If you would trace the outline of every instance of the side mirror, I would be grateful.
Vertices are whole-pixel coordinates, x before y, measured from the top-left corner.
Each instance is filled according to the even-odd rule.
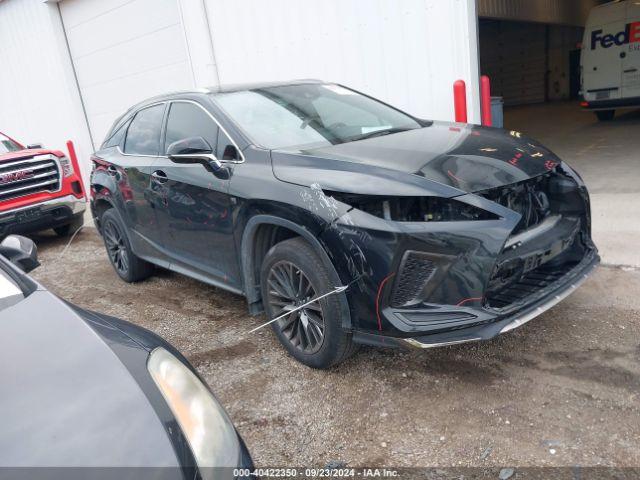
[[[31,239],[17,235],[8,235],[0,244],[0,254],[7,258],[10,262],[22,269],[26,274],[40,265],[38,258],[36,245]]]
[[[43,147],[42,143],[31,143],[33,144],[29,144],[25,147],[28,149],[42,149]]]
[[[213,153],[212,148],[204,138],[200,137],[191,137],[174,142],[170,144],[167,150],[167,155],[170,160],[178,164],[201,164],[209,171],[219,178],[225,180],[230,178],[230,170],[217,159]]]

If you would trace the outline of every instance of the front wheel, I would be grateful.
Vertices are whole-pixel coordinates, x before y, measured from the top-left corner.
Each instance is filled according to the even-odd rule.
[[[271,319],[284,315],[281,319],[271,324],[276,336],[290,354],[303,364],[315,368],[328,368],[342,362],[355,351],[351,333],[342,328],[343,314],[338,297],[341,293],[329,296],[314,302],[299,310],[295,309],[319,296],[332,290],[337,286],[331,283],[328,269],[310,245],[300,237],[281,242],[270,249],[263,262],[261,272],[261,285],[263,302],[267,316]]]

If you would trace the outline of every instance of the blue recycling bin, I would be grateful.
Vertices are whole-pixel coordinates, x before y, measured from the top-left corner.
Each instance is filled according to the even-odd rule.
[[[503,97],[498,96],[494,97],[492,95],[491,100],[491,106],[492,126],[498,128],[503,128],[504,124],[503,109]]]

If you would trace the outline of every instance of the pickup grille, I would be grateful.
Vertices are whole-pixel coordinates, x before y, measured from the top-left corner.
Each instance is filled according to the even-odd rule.
[[[60,190],[60,173],[59,164],[53,155],[43,155],[31,158],[15,160],[0,163],[0,202],[36,193],[45,192],[54,192]]]

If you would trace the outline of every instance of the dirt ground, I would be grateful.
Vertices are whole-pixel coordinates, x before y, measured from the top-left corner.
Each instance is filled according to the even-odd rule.
[[[331,462],[343,462],[351,466],[582,466],[605,465],[621,467],[640,465],[640,271],[601,267],[576,293],[532,322],[493,341],[442,348],[423,352],[365,348],[337,369],[315,372],[289,358],[269,329],[253,334],[246,333],[265,319],[249,316],[243,298],[163,270],[145,282],[130,285],[120,281],[108,262],[101,240],[93,228],[85,228],[61,257],[65,242],[52,234],[37,237],[42,265],[33,275],[55,293],[83,307],[124,318],[164,336],[190,359],[220,398],[247,443],[258,466],[323,466]]]

